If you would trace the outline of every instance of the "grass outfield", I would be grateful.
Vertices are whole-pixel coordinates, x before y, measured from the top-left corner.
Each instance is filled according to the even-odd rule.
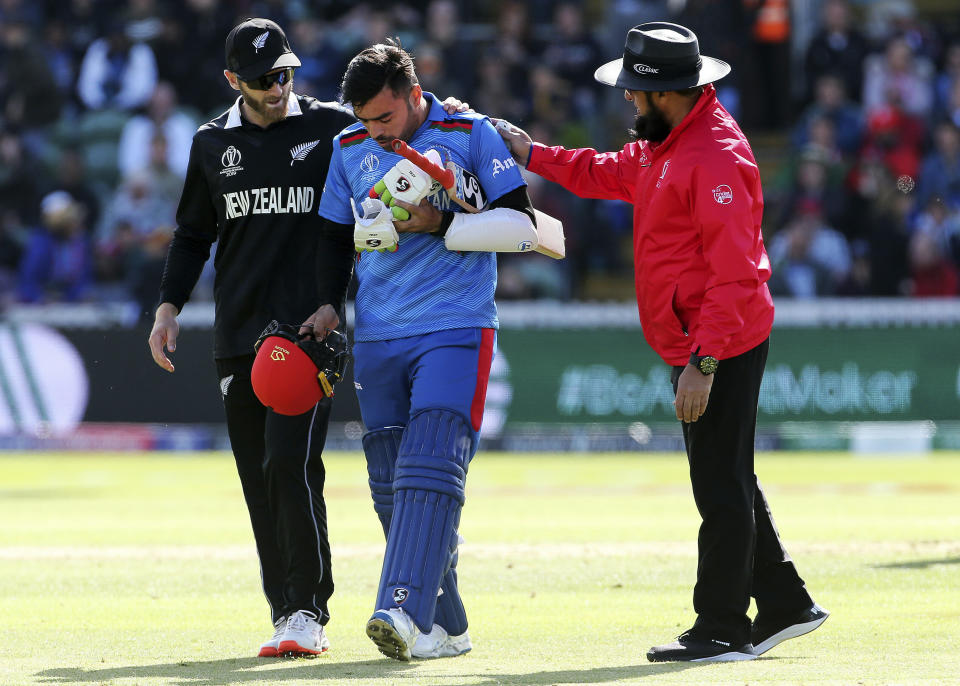
[[[0,684],[86,684],[209,686],[240,684],[437,684],[441,685],[730,683],[937,684],[960,682],[960,454],[941,454],[923,459],[863,459],[839,453],[758,455],[758,467],[782,535],[816,599],[833,613],[822,628],[750,662],[694,665],[647,663],[646,648],[673,638],[693,622],[691,600],[698,521],[681,455],[480,455],[471,469],[462,527],[461,584],[471,618],[472,653],[455,659],[401,663],[382,658],[362,631],[375,595],[382,545],[360,454],[328,455],[327,493],[337,591],[331,603],[331,653],[316,660],[259,660],[251,656],[271,632],[248,521],[231,456],[221,453],[185,456],[0,454]]]

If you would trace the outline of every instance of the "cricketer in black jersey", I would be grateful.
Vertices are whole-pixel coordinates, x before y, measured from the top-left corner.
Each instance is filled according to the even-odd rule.
[[[318,240],[325,221],[316,212],[326,175],[333,137],[354,120],[350,113],[334,104],[290,93],[287,117],[265,130],[242,119],[239,99],[228,112],[200,127],[194,138],[183,192],[177,214],[177,225],[161,288],[161,300],[182,308],[194,286],[213,242],[219,239],[214,259],[215,341],[214,357],[223,358],[252,353],[252,343],[269,320],[298,324],[313,312],[320,297],[314,277]]]
[[[329,619],[328,602],[334,590],[323,493],[325,471],[321,457],[331,405],[326,397],[302,416],[279,415],[260,403],[250,383],[255,340],[270,320],[297,325],[311,315],[321,300],[341,310],[354,256],[351,233],[337,227],[344,240],[329,237],[319,249],[325,224],[316,211],[328,168],[334,135],[355,120],[342,107],[292,93],[293,68],[300,65],[280,27],[270,20],[250,19],[236,26],[227,38],[225,78],[242,95],[227,112],[200,127],[194,137],[174,234],[161,283],[161,296],[149,342],[155,363],[172,373],[175,369],[163,350],[174,351],[179,328],[177,317],[195,285],[215,241],[215,358],[230,438],[260,560],[262,582],[274,626],[271,638],[260,646],[259,657],[320,654],[330,646],[323,627]],[[337,293],[323,293],[317,283],[317,265],[320,258],[327,268],[339,270]]]

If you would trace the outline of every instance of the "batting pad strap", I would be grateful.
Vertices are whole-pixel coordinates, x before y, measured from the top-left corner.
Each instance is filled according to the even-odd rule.
[[[529,216],[516,210],[500,207],[474,214],[468,213],[457,213],[446,232],[444,239],[446,248],[452,251],[519,252],[529,252],[538,247],[538,237],[537,230]]]
[[[398,492],[402,490],[420,490],[450,496],[463,505],[466,472],[459,465],[439,457],[401,456],[398,461],[394,483],[394,491]]]
[[[404,432],[399,451],[400,455],[413,455],[425,457],[442,457],[462,467],[465,471],[473,455],[476,436],[467,418],[456,412],[441,408],[432,408],[419,411],[413,416]]]

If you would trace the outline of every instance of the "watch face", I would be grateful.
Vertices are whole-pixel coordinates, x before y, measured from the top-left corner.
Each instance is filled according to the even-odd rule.
[[[718,360],[713,357],[707,356],[700,359],[699,364],[699,368],[702,373],[706,375],[715,373],[718,367]]]

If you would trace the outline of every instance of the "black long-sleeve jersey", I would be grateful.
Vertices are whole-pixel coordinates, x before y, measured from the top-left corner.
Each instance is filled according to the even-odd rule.
[[[287,117],[265,129],[249,123],[241,116],[239,99],[228,111],[200,127],[194,136],[187,173],[177,213],[177,225],[167,258],[161,285],[160,301],[182,308],[196,284],[213,242],[219,240],[214,260],[215,342],[214,357],[221,358],[252,354],[255,339],[270,320],[299,325],[322,303],[330,302],[342,310],[342,303],[333,303],[320,290],[317,277],[318,247],[327,223],[316,213],[329,165],[333,137],[356,119],[348,111],[336,104],[291,94]],[[353,254],[352,247],[336,239],[337,255],[321,260],[336,267],[349,280]]]

